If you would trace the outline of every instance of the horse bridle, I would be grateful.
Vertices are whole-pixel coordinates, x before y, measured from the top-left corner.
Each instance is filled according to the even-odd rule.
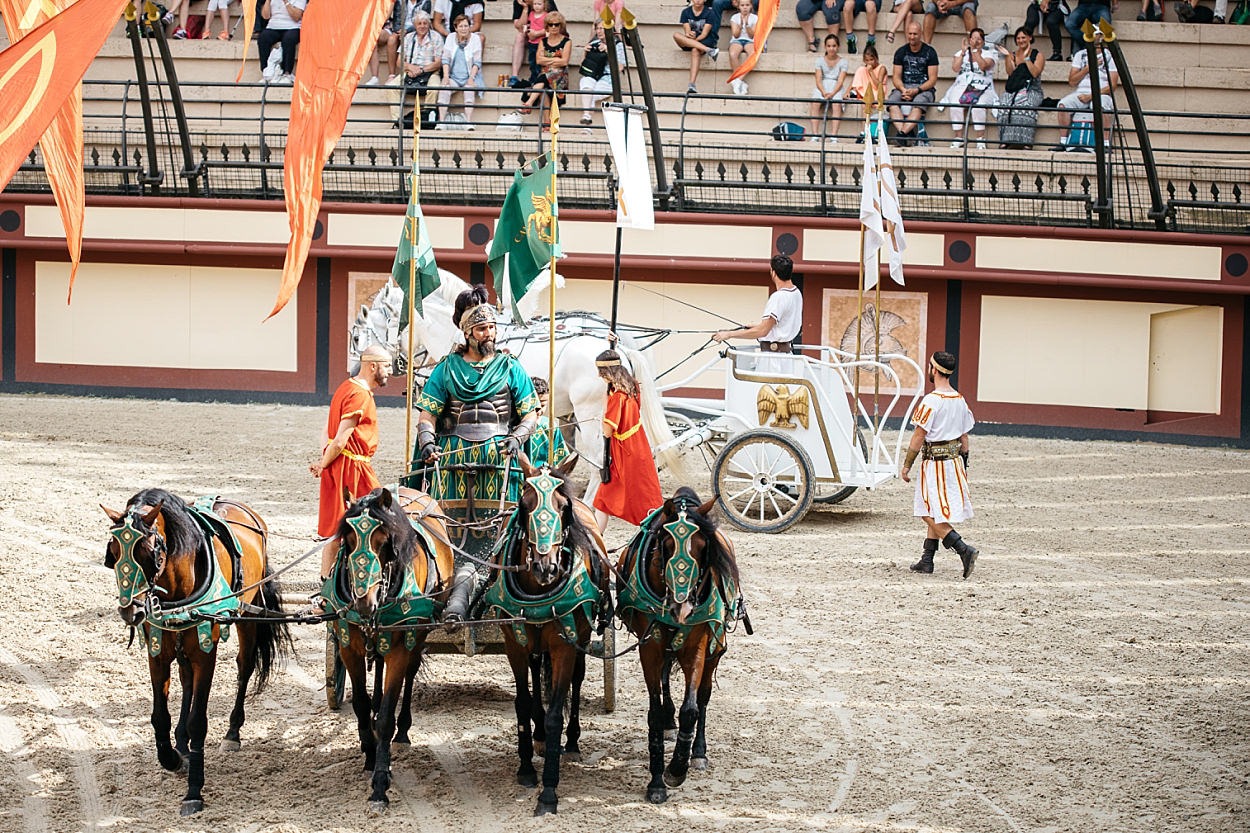
[[[666,604],[679,605],[689,600],[699,589],[701,576],[706,578],[690,548],[693,537],[700,531],[698,526],[687,518],[688,510],[696,504],[688,498],[679,496],[673,499],[677,515],[676,520],[660,525],[674,543],[674,551],[664,562],[664,572]],[[657,534],[655,548],[660,557],[664,557],[663,541]]]
[[[382,521],[372,516],[367,510],[345,521],[356,534],[357,542],[352,551],[346,555],[344,562],[349,572],[348,586],[354,602],[364,599],[375,586],[379,586],[379,599],[385,599],[390,583],[388,570],[383,570],[380,555],[372,548],[371,537],[373,532],[384,525]]]
[[[140,515],[138,507],[131,507],[122,518],[110,531],[111,537],[117,542],[120,554],[113,564],[114,571],[119,590],[119,606],[124,609],[134,606],[139,597],[146,596],[150,605],[153,592],[167,592],[156,584],[165,571],[168,553],[165,538],[154,526],[148,527]],[[152,577],[148,577],[135,556],[135,548],[144,539],[148,539],[148,546],[153,555],[154,569]]]
[[[557,565],[556,581],[563,578],[572,570],[572,560],[566,565],[559,555],[564,543],[564,531],[562,517],[554,502],[554,498],[562,481],[551,474],[549,468],[544,467],[539,474],[525,479],[525,483],[533,488],[537,498],[537,506],[527,514],[527,545],[525,556],[525,567],[531,572],[548,558],[555,558]]]

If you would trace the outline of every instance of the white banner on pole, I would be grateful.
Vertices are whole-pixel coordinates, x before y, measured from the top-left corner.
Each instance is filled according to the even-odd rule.
[[[603,110],[603,117],[618,178],[616,201],[618,227],[650,230],[654,229],[653,190],[647,154],[646,136],[641,115],[638,111],[607,106]]]

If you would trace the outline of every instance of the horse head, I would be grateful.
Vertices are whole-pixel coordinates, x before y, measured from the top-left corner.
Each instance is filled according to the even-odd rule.
[[[403,572],[411,562],[417,538],[411,524],[388,489],[376,489],[350,506],[339,527],[338,579],[340,591],[345,590],[344,598],[348,599],[351,609],[366,619],[370,618],[402,584]]]
[[[543,467],[539,469],[532,466],[525,454],[517,457],[525,479],[517,506],[518,520],[524,525],[524,551],[521,556],[521,564],[541,585],[549,586],[567,574],[572,565],[571,559],[562,559],[570,534],[586,534],[575,515],[573,499],[569,493],[566,477],[577,464],[577,454],[571,454],[556,468]]]
[[[664,587],[664,607],[678,625],[682,625],[704,597],[713,571],[717,569],[734,570],[731,558],[726,566],[727,553],[715,525],[708,516],[715,503],[715,498],[702,505],[692,488],[682,486],[664,503],[649,527],[657,542],[656,553],[649,566],[649,577],[654,587]]]
[[[191,592],[195,587],[194,556],[204,542],[204,537],[186,511],[183,500],[164,490],[152,488],[142,491],[131,498],[122,512],[100,506],[112,523],[103,565],[114,571],[119,593],[119,615],[129,626],[139,625],[149,607],[162,601],[174,600]]]

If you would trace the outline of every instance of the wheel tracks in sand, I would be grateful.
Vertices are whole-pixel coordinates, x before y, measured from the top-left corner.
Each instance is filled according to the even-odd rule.
[[[17,721],[11,717],[0,706],[0,749],[16,777],[13,783],[27,785],[20,810],[13,808],[6,809],[8,814],[20,814],[24,822],[24,830],[28,833],[41,833],[49,829],[47,821],[47,805],[40,784],[40,774],[29,758],[34,755]]]

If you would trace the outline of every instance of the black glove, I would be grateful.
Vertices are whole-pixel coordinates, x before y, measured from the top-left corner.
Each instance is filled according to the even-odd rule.
[[[508,434],[502,441],[502,445],[504,452],[507,456],[514,457],[521,451],[521,439],[517,436],[513,434]]]
[[[432,431],[422,428],[418,433],[419,452],[418,454],[420,461],[428,463],[433,461],[437,453],[437,446],[434,433]]]

